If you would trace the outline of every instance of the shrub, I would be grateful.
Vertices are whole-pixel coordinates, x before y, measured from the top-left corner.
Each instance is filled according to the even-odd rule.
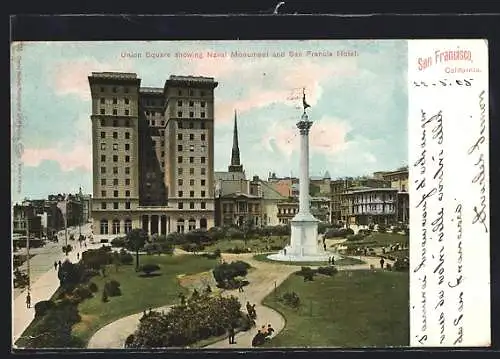
[[[351,228],[347,228],[335,229],[331,228],[333,229],[328,229],[325,233],[324,238],[329,239],[327,238],[346,237],[349,235],[353,235],[355,233],[354,232]]]
[[[154,272],[160,270],[160,266],[156,264],[152,264],[152,263],[150,264],[145,264],[141,266],[140,270],[147,276],[151,275]]]
[[[81,284],[74,289],[72,294],[77,297],[81,299],[81,300],[91,298],[92,296],[92,292],[87,285]]]
[[[54,307],[48,311],[38,320],[33,322],[33,328],[35,332],[43,335],[34,335],[31,337],[27,337],[24,347],[29,348],[60,348],[83,347],[83,343],[72,335],[72,326],[81,320],[76,306],[69,301],[63,301],[58,304],[54,303]]]
[[[358,230],[358,235],[368,236],[369,235],[372,233],[372,230],[368,229],[362,229]]]
[[[410,231],[408,227],[405,227],[404,230],[404,234],[407,236],[409,236],[409,231]]]
[[[90,282],[88,286],[89,290],[93,293],[96,293],[98,291],[98,287],[96,283],[94,282]]]
[[[187,242],[186,239],[185,235],[183,233],[173,232],[169,234],[168,234],[166,238],[168,242],[169,242],[175,245],[179,245],[183,244]]]
[[[298,275],[300,275],[304,277],[304,281],[313,281],[315,271],[309,267],[301,267],[301,270],[295,273]]]
[[[130,334],[126,339],[124,344],[124,348],[129,348],[133,343],[135,339],[135,338],[134,334]]]
[[[228,297],[210,296],[200,293],[196,300],[189,300],[183,305],[174,305],[167,313],[152,312],[142,318],[135,332],[128,342],[129,348],[138,348],[183,347],[204,339],[225,334],[229,325],[234,325],[236,329],[249,324],[242,319],[241,304],[236,297]]]
[[[238,247],[234,247],[226,250],[227,253],[239,254],[244,253],[248,253],[250,252],[248,248]]]
[[[87,267],[95,270],[99,270],[103,266],[112,263],[113,259],[111,252],[110,254],[111,247],[100,247],[102,248],[88,250],[82,253],[82,263]],[[107,249],[104,248],[109,248],[109,252]]]
[[[221,256],[221,251],[218,247],[213,253],[213,254],[215,257],[216,258],[220,258]]]
[[[109,299],[108,298],[107,289],[106,291],[106,287],[105,285],[103,292],[102,291],[102,296],[101,298],[102,302],[108,302]]]
[[[35,317],[39,317],[44,316],[47,312],[55,307],[55,303],[53,301],[49,300],[44,300],[46,301],[40,301],[37,303],[36,303],[34,307],[35,311]]]
[[[375,227],[373,223],[372,223],[368,225],[369,230],[372,230],[370,231],[374,230],[374,226]]]
[[[332,276],[339,272],[338,271],[336,267],[332,266],[329,266],[325,267],[320,267],[317,269],[317,273],[329,276]]]
[[[109,243],[109,240],[107,239],[102,239],[101,238],[100,243],[105,244],[105,243]]]
[[[119,259],[122,264],[128,265],[133,263],[134,259],[133,255],[125,251],[121,251],[119,255]]]
[[[393,234],[396,234],[400,232],[401,230],[402,232],[402,228],[398,227],[399,226],[394,226],[391,231],[392,231]]]
[[[23,271],[19,270],[19,268],[16,268],[14,272],[14,288],[23,288],[27,286],[29,281],[29,278],[27,274]]]
[[[386,226],[382,224],[379,224],[377,230],[377,231],[381,233],[385,233],[387,230]]]
[[[115,237],[111,242],[111,246],[114,247],[125,247],[126,245],[126,237]]]
[[[162,242],[158,242],[159,250],[161,253],[166,254],[173,254],[174,250],[174,245],[171,243],[164,241],[160,241]]]
[[[222,288],[232,288],[238,284],[234,281],[236,277],[243,277],[247,275],[248,270],[251,266],[247,263],[242,261],[234,261],[236,262],[226,263],[220,264],[215,267],[212,272],[218,286]]]
[[[409,269],[409,261],[403,259],[399,259],[399,257],[394,263],[394,269],[397,271],[408,271]]]
[[[347,237],[347,241],[359,241],[364,239],[366,237],[362,234],[358,233],[359,234],[348,235]]]
[[[279,300],[283,302],[284,304],[293,308],[296,308],[300,306],[300,298],[297,293],[292,291],[293,292],[287,292],[282,295]]]
[[[120,284],[118,281],[114,280],[110,280],[105,283],[103,292],[106,292],[107,296],[113,297],[114,296],[119,296],[123,293],[121,293]]]

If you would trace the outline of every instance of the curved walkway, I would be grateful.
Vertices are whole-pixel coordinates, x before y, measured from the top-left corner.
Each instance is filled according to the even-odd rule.
[[[283,282],[291,274],[300,268],[300,266],[288,265],[282,265],[278,263],[260,261],[253,259],[254,253],[238,254],[223,253],[222,258],[227,262],[238,260],[243,260],[248,263],[254,268],[247,276],[249,283],[241,294],[236,290],[224,291],[222,295],[228,296],[232,295],[238,298],[244,311],[247,300],[256,307],[257,318],[256,323],[257,327],[245,332],[240,332],[235,335],[236,344],[229,345],[227,338],[204,347],[209,349],[224,348],[252,348],[251,343],[257,329],[263,325],[271,324],[275,330],[275,335],[285,328],[285,319],[276,311],[261,304],[262,300]],[[107,325],[96,332],[91,338],[88,344],[88,348],[97,349],[104,349],[123,348],[127,336],[134,332],[143,313],[141,312],[120,319]],[[338,270],[369,270],[370,265],[379,266],[379,257],[355,257],[367,262],[363,264],[346,266],[338,266]],[[154,310],[167,310],[172,306],[164,306]],[[183,251],[177,251],[177,255],[184,254]]]
[[[89,341],[87,348],[92,349],[108,349],[112,348],[117,349],[123,349],[127,337],[135,331],[139,323],[139,319],[143,316],[143,311],[117,320],[103,327],[94,334]],[[154,311],[162,311],[167,310],[172,306],[162,306],[164,307],[155,308]]]

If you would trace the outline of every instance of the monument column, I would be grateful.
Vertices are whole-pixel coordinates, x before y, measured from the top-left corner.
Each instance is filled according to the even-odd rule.
[[[303,113],[301,120],[296,124],[300,131],[300,164],[299,187],[299,214],[308,214],[310,211],[309,182],[309,131],[312,125],[312,121],[309,121],[306,112]]]

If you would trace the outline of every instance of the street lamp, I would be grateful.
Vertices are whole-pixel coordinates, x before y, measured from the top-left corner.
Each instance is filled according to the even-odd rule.
[[[30,282],[31,284],[30,275],[30,255],[29,250],[30,244],[29,240],[30,236],[29,225],[29,216],[30,215],[26,216],[26,229],[27,238],[26,242],[27,256],[27,266],[28,286],[28,294],[29,294],[31,290],[31,287]],[[26,211],[25,214],[26,215]]]

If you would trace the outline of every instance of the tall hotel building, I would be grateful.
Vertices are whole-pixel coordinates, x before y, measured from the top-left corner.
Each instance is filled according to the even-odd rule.
[[[197,228],[208,229],[214,225],[214,90],[218,84],[212,77],[170,76],[163,88],[141,87],[141,79],[134,73],[94,72],[88,77],[92,99],[93,185],[92,212],[94,238],[107,238],[125,234],[133,228],[142,228],[150,234],[167,234],[173,232],[186,232]]]

